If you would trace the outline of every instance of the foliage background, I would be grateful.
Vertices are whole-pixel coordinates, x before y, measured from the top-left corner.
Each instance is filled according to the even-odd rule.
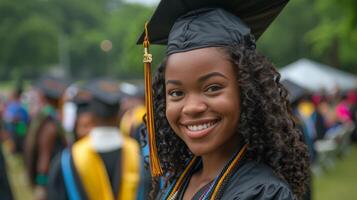
[[[143,28],[144,22],[149,19],[155,6],[133,3],[128,3],[121,0],[0,0],[0,7],[0,80],[13,80],[21,78],[34,79],[41,75],[49,72],[62,74],[73,79],[80,79],[101,76],[111,76],[115,78],[125,79],[142,78],[142,49],[140,45],[136,45],[136,41]],[[286,8],[258,42],[258,49],[272,60],[278,67],[282,67],[302,57],[308,58],[357,74],[357,61],[355,57],[357,50],[357,0],[292,0]],[[154,66],[163,58],[164,47],[153,47],[154,61]],[[103,51],[100,46],[104,40],[109,40],[113,47],[108,51]]]

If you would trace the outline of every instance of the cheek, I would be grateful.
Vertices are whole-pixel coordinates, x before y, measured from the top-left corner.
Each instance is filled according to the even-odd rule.
[[[238,92],[233,90],[231,91],[226,93],[226,95],[222,96],[219,101],[216,102],[216,107],[219,108],[220,112],[228,117],[235,123],[238,121],[240,114],[240,98]]]
[[[174,105],[176,104],[170,103],[166,103],[166,117],[171,127],[173,127],[175,123],[178,119],[179,114],[179,110],[178,110],[177,106]]]

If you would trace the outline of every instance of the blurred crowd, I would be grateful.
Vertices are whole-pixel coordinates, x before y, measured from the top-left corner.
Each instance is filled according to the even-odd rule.
[[[332,91],[321,90],[317,92],[312,92],[287,79],[282,82],[289,92],[289,98],[292,108],[292,112],[296,119],[297,124],[302,133],[310,154],[310,159],[313,172],[318,175],[327,169],[333,167],[334,163],[337,158],[341,158],[347,153],[352,142],[357,142],[357,130],[356,126],[357,122],[357,90],[355,89],[342,91],[337,87]]]
[[[2,94],[0,101],[1,126],[0,187],[0,200],[15,199],[16,195],[10,187],[19,183],[9,181],[9,171],[3,151],[10,152],[8,156],[19,156],[25,167],[28,185],[36,200],[53,199],[74,199],[69,195],[74,194],[94,200],[96,193],[103,194],[107,193],[109,199],[114,196],[119,196],[123,199],[144,199],[151,187],[150,171],[146,171],[144,158],[147,153],[148,146],[140,145],[141,129],[145,112],[144,99],[144,85],[124,82],[120,83],[116,80],[105,78],[100,78],[93,80],[80,81],[73,83],[60,78],[45,76],[36,81],[25,90],[22,83],[17,83],[8,94]],[[76,184],[77,191],[66,190]]]

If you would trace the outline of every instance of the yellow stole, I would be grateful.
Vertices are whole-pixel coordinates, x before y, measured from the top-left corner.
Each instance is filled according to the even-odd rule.
[[[137,192],[140,176],[140,160],[139,146],[136,141],[128,137],[124,137],[122,149],[122,155],[120,164],[122,165],[121,181],[117,199],[114,196],[111,187],[108,175],[106,171],[105,166],[102,160],[95,150],[92,147],[90,141],[90,137],[86,136],[73,145],[72,150],[74,165],[78,173],[85,191],[90,200],[133,200],[136,199]]]

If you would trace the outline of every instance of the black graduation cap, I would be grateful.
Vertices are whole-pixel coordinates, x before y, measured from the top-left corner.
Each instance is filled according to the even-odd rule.
[[[116,115],[118,113],[119,109],[119,104],[122,96],[120,92],[119,84],[114,80],[110,79],[95,79],[97,80],[90,81],[86,87],[90,93],[91,93],[92,97],[89,103],[89,107],[91,111],[93,111],[96,116],[104,118],[112,117]]]
[[[281,81],[281,84],[287,89],[289,93],[288,97],[290,102],[293,103],[300,99],[306,95],[309,94],[309,91],[305,88],[293,82],[288,79],[285,79]]]
[[[125,83],[120,84],[120,89],[124,97],[144,98],[145,94],[145,90],[144,85],[138,84],[134,84],[123,82]]]
[[[50,76],[43,76],[45,77],[41,77],[35,84],[35,88],[36,87],[42,91],[45,96],[54,99],[60,99],[66,88],[69,86],[70,82],[67,80],[56,77]]]
[[[92,95],[88,89],[86,87],[82,86],[78,86],[77,91],[72,101],[76,104],[77,108],[77,113],[79,113],[86,112],[90,110],[89,104],[92,99]]]
[[[149,40],[151,44],[168,44],[168,54],[180,51],[189,50],[201,47],[226,45],[236,41],[240,41],[251,33],[257,40],[280,12],[289,0],[195,0],[162,0],[159,4],[154,14],[148,24],[148,28]],[[139,39],[138,44],[143,43],[144,37],[144,32]]]

